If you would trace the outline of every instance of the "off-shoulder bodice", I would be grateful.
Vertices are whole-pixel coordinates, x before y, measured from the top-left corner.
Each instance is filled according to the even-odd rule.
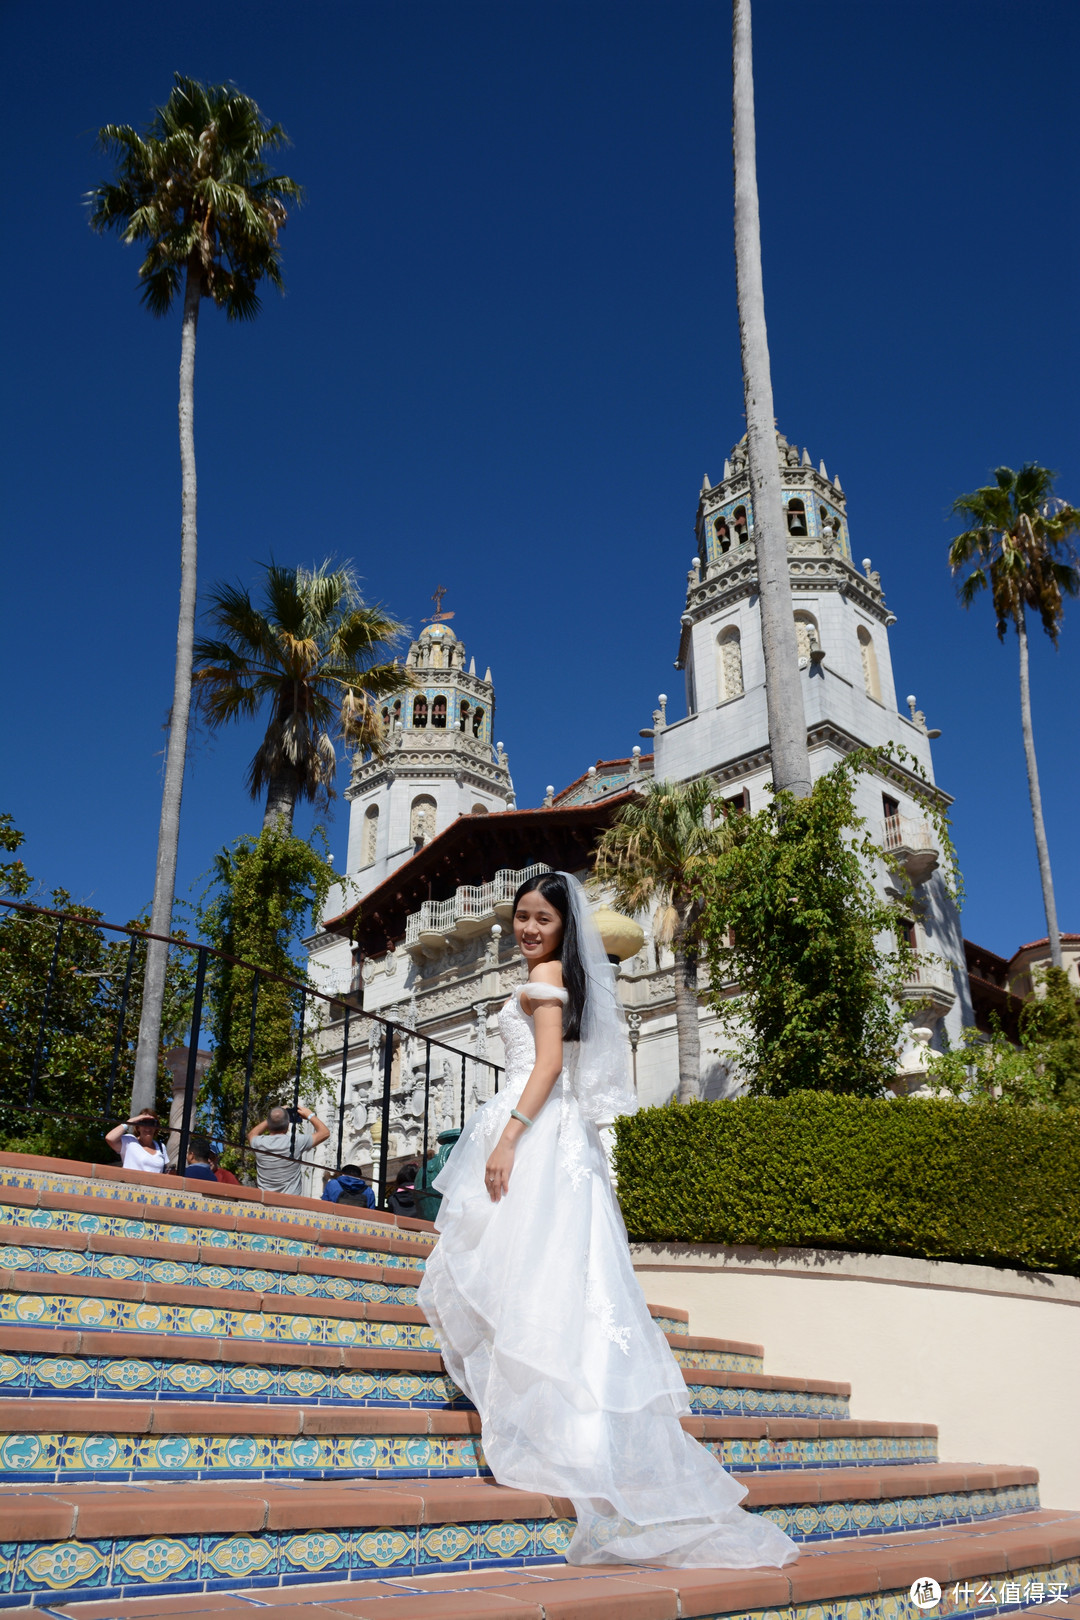
[[[517,986],[498,1014],[498,1023],[505,1054],[505,1085],[508,1090],[521,1089],[527,1081],[535,1062],[535,1040],[532,1019],[521,1006],[521,997],[526,994],[531,1001],[557,1001],[565,1005],[570,997],[565,989],[537,982]]]

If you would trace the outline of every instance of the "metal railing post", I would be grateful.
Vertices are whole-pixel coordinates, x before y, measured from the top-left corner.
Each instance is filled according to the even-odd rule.
[[[423,1184],[427,1188],[426,1168],[428,1161],[429,1139],[429,1111],[430,1089],[431,1045],[430,1039],[425,1039],[426,1050],[424,1091],[423,1153]]]
[[[301,992],[297,1045],[297,1050],[292,1109],[293,1116],[295,1115],[299,1102],[303,1052],[303,1044],[305,1029],[305,1018],[307,993],[305,988]],[[297,1124],[294,1116],[291,1121],[290,1156],[295,1158],[295,1149]]]
[[[177,1155],[177,1174],[184,1177],[195,1097],[195,1085],[202,1006],[206,971],[207,947],[201,945],[196,947],[198,954],[184,1093],[183,1111]]]
[[[379,1208],[386,1209],[386,1185],[389,1147],[391,1090],[393,1053],[396,1030],[395,1025],[387,1023],[384,1027],[382,1121],[379,1167]]]
[[[464,1129],[465,1117],[466,1087],[466,1054],[462,1052],[461,1059],[460,1102],[460,1112],[461,1128]]]
[[[250,1025],[245,1067],[245,1078],[240,1135],[240,1167],[244,1169],[248,1145],[247,1136],[257,1023],[257,1006],[260,977],[257,968],[253,975]]]
[[[55,981],[64,923],[62,918],[57,927],[41,1014],[30,1080],[28,1099],[28,1106],[33,1103],[41,1059],[45,1047],[48,1013]]]
[[[137,940],[134,934],[131,938],[121,996],[117,1029],[114,1045],[105,1103],[105,1116],[107,1121],[111,1115],[113,1096],[123,1038],[124,1027],[137,944]]]
[[[349,1031],[351,1011],[346,1003],[344,1017],[343,1044],[338,1112],[338,1129],[335,1168],[340,1169],[342,1160],[345,1097],[346,1093],[349,1041]]]

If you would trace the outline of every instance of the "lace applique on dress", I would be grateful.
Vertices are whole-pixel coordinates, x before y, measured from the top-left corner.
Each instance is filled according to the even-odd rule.
[[[624,1355],[629,1355],[631,1329],[627,1326],[616,1326],[614,1318],[614,1306],[612,1300],[595,1278],[590,1278],[587,1283],[585,1299],[586,1308],[599,1319],[601,1332],[606,1339],[617,1346]]]
[[[584,1134],[576,1107],[572,1107],[570,1095],[564,1094],[561,1103],[559,1137],[561,1149],[560,1164],[570,1180],[572,1189],[576,1192],[592,1172],[584,1162]]]

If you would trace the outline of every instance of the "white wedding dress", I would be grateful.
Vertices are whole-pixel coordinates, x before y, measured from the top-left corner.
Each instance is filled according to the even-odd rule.
[[[660,1329],[653,1323],[637,1280],[597,1127],[585,1118],[574,1090],[574,1043],[566,1047],[569,1063],[534,1123],[519,1140],[507,1197],[493,1204],[483,1183],[486,1161],[530,1075],[535,1057],[532,1020],[521,1008],[519,997],[568,999],[566,991],[536,983],[520,987],[498,1014],[506,1061],[504,1088],[470,1117],[435,1185],[443,1197],[437,1224],[440,1235],[419,1290],[418,1302],[438,1336],[446,1369],[481,1414],[483,1454],[498,1483],[572,1499],[578,1524],[566,1557],[571,1564],[640,1563],[726,1567],[782,1566],[798,1557],[798,1547],[771,1521],[737,1506],[746,1491],[678,1422],[689,1409],[684,1378]]]

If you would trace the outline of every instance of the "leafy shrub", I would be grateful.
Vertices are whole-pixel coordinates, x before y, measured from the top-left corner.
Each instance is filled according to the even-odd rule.
[[[784,1098],[750,1098],[647,1109],[617,1122],[616,1165],[620,1200],[631,1240],[854,1250],[1080,1273],[1080,1110],[1001,1109],[945,1100],[877,1100],[803,1092]]]

